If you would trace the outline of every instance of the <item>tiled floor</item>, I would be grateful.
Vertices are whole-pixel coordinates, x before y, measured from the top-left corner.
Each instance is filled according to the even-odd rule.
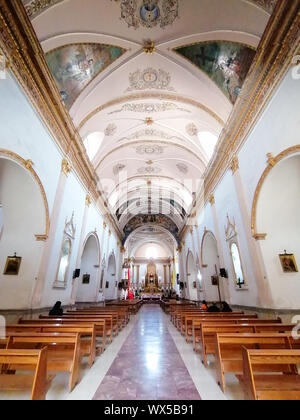
[[[94,399],[99,400],[188,400],[201,400],[200,396],[182,358],[168,329],[168,321],[158,305],[145,305],[142,309],[136,326],[128,337],[95,394]]]

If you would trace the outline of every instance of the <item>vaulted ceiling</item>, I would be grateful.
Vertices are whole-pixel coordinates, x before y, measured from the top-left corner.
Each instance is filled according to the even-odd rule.
[[[79,132],[99,179],[99,188],[110,211],[124,233],[124,240],[130,237],[132,244],[155,237],[170,245],[169,231],[176,241],[204,181],[205,170],[214,153],[216,142],[233,108],[253,60],[255,52],[268,21],[276,0],[103,0],[52,0],[42,2],[23,0],[64,103]]]

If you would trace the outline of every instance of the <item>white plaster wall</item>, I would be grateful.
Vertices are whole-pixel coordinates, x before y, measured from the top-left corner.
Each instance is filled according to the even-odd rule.
[[[42,251],[44,244],[36,241],[35,235],[44,233],[45,229],[45,210],[41,194],[39,188],[26,170],[17,164],[6,159],[0,159],[0,201],[3,205],[3,233],[0,240],[0,309],[26,309],[30,307],[31,303],[31,294],[34,282],[38,269]],[[18,276],[13,276],[3,275],[7,256],[13,256],[15,252],[22,257],[22,260]]]
[[[238,155],[240,166],[240,170],[243,181],[244,187],[248,201],[249,209],[251,211],[254,193],[260,178],[267,165],[267,153],[271,153],[275,156],[291,146],[296,145],[300,143],[300,115],[299,111],[300,107],[300,81],[292,78],[292,70],[290,70],[280,85],[262,116],[250,134],[246,142],[243,146]]]
[[[155,250],[157,254],[157,258],[167,258],[170,256],[170,252],[167,251],[165,247],[162,246],[154,243],[147,243],[138,248],[136,252],[135,253],[135,257],[138,258],[147,258],[148,256],[148,250],[150,247],[155,249]]]
[[[0,81],[0,148],[6,149],[20,155],[24,160],[31,159],[34,164],[34,169],[37,173],[41,181],[46,192],[49,208],[51,213],[60,171],[62,158],[59,150],[33,108],[16,81],[13,76],[8,70],[6,79]]]
[[[259,232],[267,233],[267,237],[265,241],[261,241],[260,246],[266,262],[266,267],[268,275],[268,279],[272,292],[275,307],[285,309],[300,309],[300,272],[296,273],[284,273],[279,260],[278,254],[283,254],[285,249],[288,253],[293,253],[300,269],[300,161],[300,155],[297,155],[281,162],[272,169],[262,188],[257,210],[257,219]]]

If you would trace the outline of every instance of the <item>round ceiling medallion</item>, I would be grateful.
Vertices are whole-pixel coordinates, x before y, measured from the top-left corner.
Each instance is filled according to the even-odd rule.
[[[151,25],[152,23],[156,22],[160,15],[160,10],[156,3],[154,2],[149,1],[140,7],[140,16],[142,20],[143,21],[147,24]]]

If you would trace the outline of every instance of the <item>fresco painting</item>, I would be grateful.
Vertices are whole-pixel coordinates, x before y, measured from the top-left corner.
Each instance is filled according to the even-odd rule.
[[[96,43],[98,44],[73,44],[64,46],[51,51],[46,54],[46,59],[51,72],[56,82],[63,101],[69,110],[77,98],[83,90],[97,75],[125,53],[125,50],[119,47]]]
[[[251,48],[242,44],[224,41],[209,42],[199,43],[174,49],[176,52],[186,58],[203,71],[214,81],[232,103],[235,103],[241,90],[254,58],[256,51]]]

